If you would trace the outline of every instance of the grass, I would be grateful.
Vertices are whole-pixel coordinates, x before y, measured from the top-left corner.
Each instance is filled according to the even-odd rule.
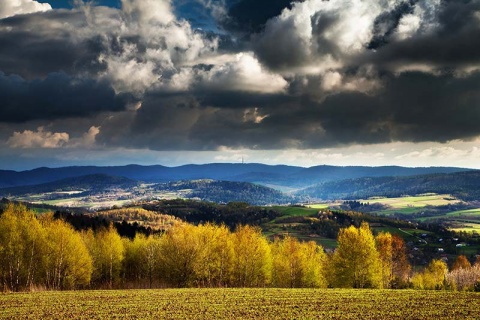
[[[400,319],[476,319],[480,313],[480,293],[436,291],[385,290],[318,289],[166,289],[164,290],[135,290],[48,292],[9,294],[0,294],[0,318],[17,319],[23,318],[36,319],[110,319],[115,318],[138,319]]]
[[[467,220],[475,220],[474,223],[477,221],[480,223],[480,208],[473,208],[475,209],[462,210],[454,211],[445,213],[440,215],[436,215],[432,217],[426,217],[418,220],[424,221],[431,220],[443,219],[446,219],[454,221]]]
[[[464,232],[475,232],[480,234],[480,223],[478,223],[467,221],[469,222],[461,221],[454,221],[452,227],[450,228],[452,231],[459,232],[463,231]]]
[[[379,211],[376,213],[383,214],[402,213],[407,214],[411,214],[419,212],[424,208],[428,206],[441,206],[445,205],[458,203],[460,201],[453,198],[449,195],[427,194],[429,195],[413,196],[394,198],[377,198],[373,199],[359,200],[361,202],[367,202],[371,204],[378,203],[386,205],[390,207],[389,209]]]
[[[318,203],[320,204],[316,204],[308,205],[309,208],[320,209],[327,209],[335,203]]]
[[[476,209],[462,210],[451,212],[445,215],[445,216],[450,217],[461,217],[476,218],[480,219],[480,208],[474,208]]]
[[[306,207],[286,206],[273,206],[272,208],[280,213],[282,217],[291,216],[310,216],[315,215],[320,211],[316,208]]]
[[[393,198],[373,197],[369,199],[358,200],[359,202],[373,204],[377,203],[386,205],[390,208],[374,212],[378,214],[388,215],[396,213],[408,214],[412,214],[420,212],[427,206],[432,206],[432,207],[458,203],[460,201],[452,197],[452,196],[444,194],[426,194],[424,195]],[[338,203],[320,203],[318,204],[313,204],[309,205],[310,208],[323,209],[330,207],[333,205],[338,205]]]

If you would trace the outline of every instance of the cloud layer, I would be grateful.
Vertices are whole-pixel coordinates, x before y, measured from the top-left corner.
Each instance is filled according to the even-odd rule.
[[[11,148],[50,148],[95,145],[105,148],[140,148],[153,150],[306,149],[399,142],[447,142],[453,140],[472,140],[480,135],[480,38],[480,0],[459,1],[441,0],[335,0],[276,1],[274,6],[270,1],[123,0],[121,9],[97,6],[79,1],[74,9],[52,10],[49,5],[27,0],[4,0],[0,6],[0,117],[4,144]],[[193,19],[194,13],[182,15],[193,1],[202,21]],[[71,136],[79,136],[86,131],[85,142],[72,142]],[[82,127],[69,131],[68,124],[80,122]],[[50,131],[36,128],[53,126],[64,130]]]

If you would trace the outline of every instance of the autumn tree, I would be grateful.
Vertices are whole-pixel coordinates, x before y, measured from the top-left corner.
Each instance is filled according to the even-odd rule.
[[[128,238],[122,238],[123,245],[125,252],[122,268],[122,278],[126,287],[135,286],[143,285],[146,277],[146,269],[144,264],[142,260],[142,252],[145,242],[146,237],[142,235],[137,234],[133,240],[131,240]]]
[[[270,283],[272,271],[272,258],[269,244],[265,237],[261,234],[260,228],[246,225],[244,226],[239,226],[234,233],[233,241],[235,250],[235,254],[233,276],[233,285],[240,287],[263,287]]]
[[[152,288],[154,282],[159,281],[159,274],[160,238],[157,236],[146,236],[142,234],[137,234],[133,240],[125,238],[123,240],[125,251],[125,257],[123,263],[124,275],[127,282],[139,285],[146,283],[148,288]]]
[[[480,266],[472,266],[465,255],[459,255],[455,261],[450,272],[446,276],[447,283],[453,288],[457,290],[473,290],[476,282],[480,280]]]
[[[393,259],[392,234],[388,233],[381,232],[375,237],[376,247],[379,254],[381,265],[381,270],[382,288],[390,288],[393,280]]]
[[[480,283],[480,266],[476,265],[470,268],[461,268],[450,271],[446,276],[446,280],[450,287],[457,290],[464,291],[470,291],[479,290],[475,287]]]
[[[445,282],[448,269],[447,264],[441,260],[433,259],[423,272],[418,273],[413,276],[411,280],[414,287],[418,289],[437,290],[445,288]]]
[[[23,289],[27,289],[34,285],[39,276],[38,270],[42,265],[42,251],[44,244],[44,237],[41,226],[34,213],[22,205],[8,204],[0,218],[0,276],[4,289],[14,291],[18,291]]]
[[[407,257],[406,246],[404,240],[400,236],[396,235],[392,235],[392,244],[391,242],[392,250],[392,278],[391,287],[396,288],[400,288],[408,286],[408,280],[412,269]]]
[[[193,225],[181,223],[174,226],[163,235],[160,242],[159,257],[160,270],[162,278],[167,284],[179,287],[187,287],[192,285],[195,281],[196,267],[200,254],[199,238],[197,233],[198,229]]]
[[[90,230],[83,235],[84,240],[93,259],[93,265],[94,267],[92,279],[96,284],[106,284],[111,288],[120,281],[121,270],[124,257],[124,246],[121,238],[111,223],[108,229],[102,229],[95,233]]]
[[[223,287],[230,284],[232,277],[235,252],[233,240],[233,236],[226,226],[218,226],[211,224],[207,224],[198,227],[199,256],[195,268],[196,281],[199,285],[208,287],[217,286]]]
[[[45,284],[47,288],[56,289],[73,289],[78,287],[87,286],[90,282],[92,271],[92,259],[82,238],[72,227],[62,220],[53,220],[52,215],[44,215],[41,220],[44,229],[45,237],[45,242],[43,250],[44,258],[43,275]]]
[[[363,222],[359,228],[352,226],[340,230],[338,238],[338,246],[332,258],[330,270],[330,282],[335,287],[352,288],[368,288],[366,287],[378,288],[382,288],[382,278],[381,263],[378,251],[377,251],[374,237],[367,222]]]
[[[459,255],[456,259],[452,267],[452,272],[453,270],[462,269],[467,269],[471,268],[471,264],[470,263],[465,255]]]
[[[301,243],[297,239],[287,236],[282,240],[276,239],[272,245],[273,266],[272,275],[272,285],[276,287],[326,287],[326,281],[324,275],[324,266],[326,257],[322,247],[313,242]]]

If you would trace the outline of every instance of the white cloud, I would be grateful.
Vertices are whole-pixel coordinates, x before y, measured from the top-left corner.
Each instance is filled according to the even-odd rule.
[[[104,76],[108,78],[112,82],[114,87],[117,92],[130,92],[141,93],[160,79],[161,75],[155,73],[155,64],[151,61],[139,62],[134,58],[134,54],[130,55],[131,51],[137,50],[131,46],[126,48],[124,54],[120,56],[110,55],[100,57],[99,61],[107,63],[107,70]]]
[[[131,20],[141,25],[160,24],[167,24],[173,21],[175,17],[172,11],[171,4],[171,0],[122,0],[122,9],[128,16]]]
[[[262,66],[251,52],[237,54],[234,61],[214,66],[210,71],[201,73],[202,79],[205,83],[204,85],[217,89],[245,91],[267,93],[274,93],[283,91],[287,85],[287,81],[279,75],[268,71]]]
[[[79,138],[71,138],[68,132],[55,132],[45,131],[44,127],[37,128],[37,131],[25,130],[22,132],[14,132],[12,136],[7,141],[7,145],[12,148],[28,149],[33,148],[49,149],[64,148],[81,147],[85,148],[94,146],[96,141],[96,137],[100,132],[100,127],[93,126]]]
[[[59,133],[53,133],[48,131],[44,131],[44,127],[39,127],[36,132],[30,130],[26,130],[22,132],[14,132],[12,136],[8,139],[7,143],[10,147],[15,148],[59,148],[65,145],[69,142],[69,134],[65,132]]]
[[[120,46],[120,50],[116,49],[105,53],[99,58],[100,62],[105,63],[107,68],[102,77],[111,81],[117,92],[132,92],[139,95],[152,88],[157,88],[171,90],[180,90],[188,88],[190,83],[191,66],[195,65],[195,61],[211,55],[218,46],[217,39],[206,39],[202,34],[195,32],[187,21],[177,19],[174,15],[170,0],[122,0],[122,16],[119,27],[114,29],[114,35]],[[91,31],[95,32],[97,25],[92,18]],[[139,39],[132,42],[121,40],[126,38]],[[119,17],[112,17],[113,21]]]
[[[70,143],[67,144],[68,147],[92,147],[95,145],[97,136],[100,132],[100,127],[92,126],[91,126],[88,131],[83,134],[82,137],[78,138],[71,139]]]
[[[309,0],[302,2],[295,2],[291,9],[284,9],[281,15],[270,20],[267,24],[264,32],[256,38],[257,53],[274,67],[281,70],[287,74],[293,72],[297,74],[302,73],[307,74],[318,73],[333,69],[337,69],[345,66],[346,59],[365,50],[366,45],[372,37],[372,31],[375,18],[382,12],[387,4],[383,1],[374,0],[366,1],[336,0],[338,1]]]
[[[49,3],[40,3],[36,1],[32,0],[1,0],[0,5],[0,19],[16,15],[47,11],[52,9]]]

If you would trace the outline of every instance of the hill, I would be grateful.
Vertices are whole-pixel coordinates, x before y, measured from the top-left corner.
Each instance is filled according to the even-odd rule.
[[[353,166],[349,167],[329,166],[316,166],[308,168],[292,166],[278,165],[274,166],[254,163],[248,164],[214,163],[210,164],[196,165],[191,164],[177,167],[128,165],[124,166],[102,167],[91,166],[52,168],[38,168],[33,170],[23,171],[0,170],[0,188],[30,185],[42,184],[63,179],[95,174],[101,174],[113,176],[119,176],[134,180],[155,183],[183,180],[191,180],[206,179],[255,183],[273,187],[278,189],[293,188],[299,189],[325,182],[366,177],[399,176],[407,176],[438,173],[449,173],[465,171],[470,169],[445,167],[411,168],[393,166],[379,167],[373,167]]]
[[[89,208],[98,208],[124,205],[122,204],[143,200],[165,198],[172,199],[176,198],[195,199],[220,203],[237,202],[246,202],[256,205],[279,204],[287,204],[296,202],[298,197],[286,194],[268,187],[247,182],[204,180],[192,180],[152,184],[145,184],[128,178],[101,174],[93,174],[83,176],[63,179],[42,184],[13,187],[0,189],[0,197],[38,203],[44,203],[65,206],[75,206]]]
[[[99,192],[113,187],[120,188],[130,188],[138,185],[137,181],[123,177],[112,176],[104,174],[92,174],[83,176],[63,179],[56,181],[35,185],[4,188],[0,189],[0,195],[7,196],[16,196],[30,194],[40,194],[56,192],[87,191],[85,190],[92,192]]]
[[[306,196],[317,199],[364,199],[375,196],[392,197],[397,197],[407,195],[414,195],[427,193],[450,194],[465,201],[479,200],[480,196],[480,171],[468,171],[445,174],[438,173],[434,174],[397,177],[373,177],[341,180],[322,183],[312,187],[307,188],[298,192],[297,195]]]
[[[253,205],[286,204],[296,202],[296,197],[288,195],[274,189],[260,185],[244,182],[221,181],[209,180],[194,180],[192,181],[183,181],[161,184],[157,184],[156,189],[164,191],[184,191],[185,198],[197,198],[201,200],[219,203],[226,203],[234,201],[239,202],[246,202]]]

